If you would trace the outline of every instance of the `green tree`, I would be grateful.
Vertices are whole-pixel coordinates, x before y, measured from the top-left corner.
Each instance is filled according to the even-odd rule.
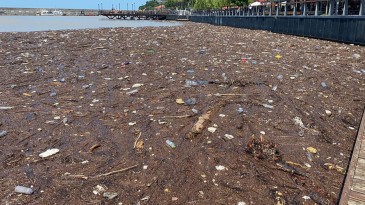
[[[250,0],[195,0],[194,3],[194,9],[199,9],[197,10],[204,9],[211,9],[215,8],[216,9],[221,8],[225,6],[243,6],[248,5],[248,1]]]
[[[175,9],[175,8],[182,9],[188,8],[190,4],[190,0],[167,0],[164,4],[166,8]]]
[[[154,8],[160,5],[156,0],[149,0],[151,1],[147,1],[146,4],[139,7],[139,10],[154,10]]]

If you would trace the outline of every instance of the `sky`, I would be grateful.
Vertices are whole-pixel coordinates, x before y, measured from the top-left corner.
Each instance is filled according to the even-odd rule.
[[[102,4],[103,9],[112,9],[112,6],[117,9],[119,9],[119,3],[122,10],[126,10],[128,5],[128,9],[131,10],[132,8],[132,3],[136,10],[138,7],[145,4],[146,0],[0,0],[0,7],[30,8],[59,8],[82,9],[98,9],[98,4],[100,8]]]

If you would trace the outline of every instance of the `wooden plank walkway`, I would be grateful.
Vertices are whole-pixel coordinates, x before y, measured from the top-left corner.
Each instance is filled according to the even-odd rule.
[[[352,155],[350,164],[348,168],[347,174],[343,188],[340,200],[339,205],[365,205],[365,136],[365,111],[364,111],[361,122],[358,132]]]

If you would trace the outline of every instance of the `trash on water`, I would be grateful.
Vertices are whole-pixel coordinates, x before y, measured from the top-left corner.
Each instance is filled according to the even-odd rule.
[[[274,106],[267,104],[262,104],[262,106],[269,109],[273,109],[274,107]]]
[[[190,132],[189,132],[187,137],[190,138],[192,138],[199,134],[203,131],[205,124],[205,122],[210,120],[211,111],[208,111],[199,117],[198,120],[193,126]]]
[[[195,98],[190,98],[185,100],[184,101],[185,105],[195,105],[196,103],[197,102]]]
[[[60,150],[56,148],[52,148],[54,149],[49,149],[46,151],[40,154],[39,153],[39,157],[45,158],[53,155],[59,152]]]
[[[308,152],[305,153],[305,154],[308,160],[311,162],[313,161],[313,157],[312,153]]]
[[[282,162],[277,162],[276,164],[281,170],[294,174],[305,176],[305,174],[301,172],[287,163],[285,162],[280,161]]]
[[[0,137],[3,137],[7,135],[8,134],[7,131],[3,130],[0,130]]]
[[[143,86],[143,84],[138,83],[136,84],[135,84],[131,87],[133,88],[137,88]]]
[[[202,85],[206,85],[210,82],[206,81],[199,80],[197,81],[191,80],[187,80],[185,82],[187,87],[188,86],[195,86]]]
[[[305,128],[304,123],[303,124],[302,119],[296,116],[293,120],[295,124],[302,128]]]
[[[95,195],[99,195],[107,190],[108,189],[104,186],[102,185],[98,185],[93,188],[93,192]]]
[[[358,59],[362,56],[360,55],[356,53],[352,55],[355,59]]]
[[[166,144],[170,147],[172,148],[176,148],[176,147],[175,143],[169,140],[166,140]]]
[[[138,89],[133,90],[128,92],[126,92],[126,94],[131,95],[137,93],[138,93]]]
[[[224,136],[228,139],[230,140],[234,138],[234,136],[229,134],[225,134]]]
[[[322,89],[323,88],[327,88],[327,84],[325,82],[321,82]]]
[[[204,55],[206,52],[206,50],[204,49],[200,49],[199,52],[200,55]]]
[[[88,83],[87,85],[83,85],[82,88],[85,89],[90,87],[90,85]]]
[[[312,199],[308,196],[303,196],[302,198],[305,200],[307,200]]]
[[[57,95],[56,91],[51,91],[50,96],[51,97],[53,97]]]
[[[147,50],[147,52],[151,54],[155,54],[155,50],[151,49]]]
[[[126,61],[121,64],[123,65],[125,65],[123,66],[128,65],[132,63],[130,61]]]
[[[344,174],[346,173],[346,169],[334,164],[330,163],[325,163],[324,166],[328,168],[330,170],[335,170],[339,173]]]
[[[278,53],[275,57],[275,58],[280,59],[283,57],[279,54]]]
[[[108,198],[110,200],[111,200],[118,196],[118,194],[114,192],[104,192],[103,195],[103,197]]]
[[[311,165],[308,163],[304,163],[305,166],[309,168],[311,168]]]
[[[216,167],[215,165],[216,170],[220,171],[227,170],[229,170],[227,168],[221,165],[217,165]]]
[[[227,78],[225,73],[222,74],[222,75],[224,82],[225,82],[229,79]]]
[[[138,123],[136,122],[129,122],[128,125],[131,126],[136,125]]]
[[[31,188],[26,187],[22,186],[16,186],[15,188],[15,192],[18,193],[29,195],[33,194],[34,190]]]
[[[313,147],[307,147],[306,149],[309,153],[316,154],[317,153],[317,149]]]
[[[325,110],[325,112],[327,116],[331,116],[332,112],[329,110]]]
[[[184,104],[184,100],[181,98],[179,98],[174,101],[178,104]]]
[[[214,133],[215,132],[217,128],[213,127],[209,127],[208,130],[209,132]]]
[[[245,110],[241,107],[240,106],[237,110],[238,113],[243,113],[244,111]]]

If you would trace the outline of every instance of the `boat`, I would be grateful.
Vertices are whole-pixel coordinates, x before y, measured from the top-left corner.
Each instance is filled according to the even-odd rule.
[[[42,16],[62,16],[64,15],[62,11],[60,10],[49,11],[47,10],[42,10],[40,14]]]

